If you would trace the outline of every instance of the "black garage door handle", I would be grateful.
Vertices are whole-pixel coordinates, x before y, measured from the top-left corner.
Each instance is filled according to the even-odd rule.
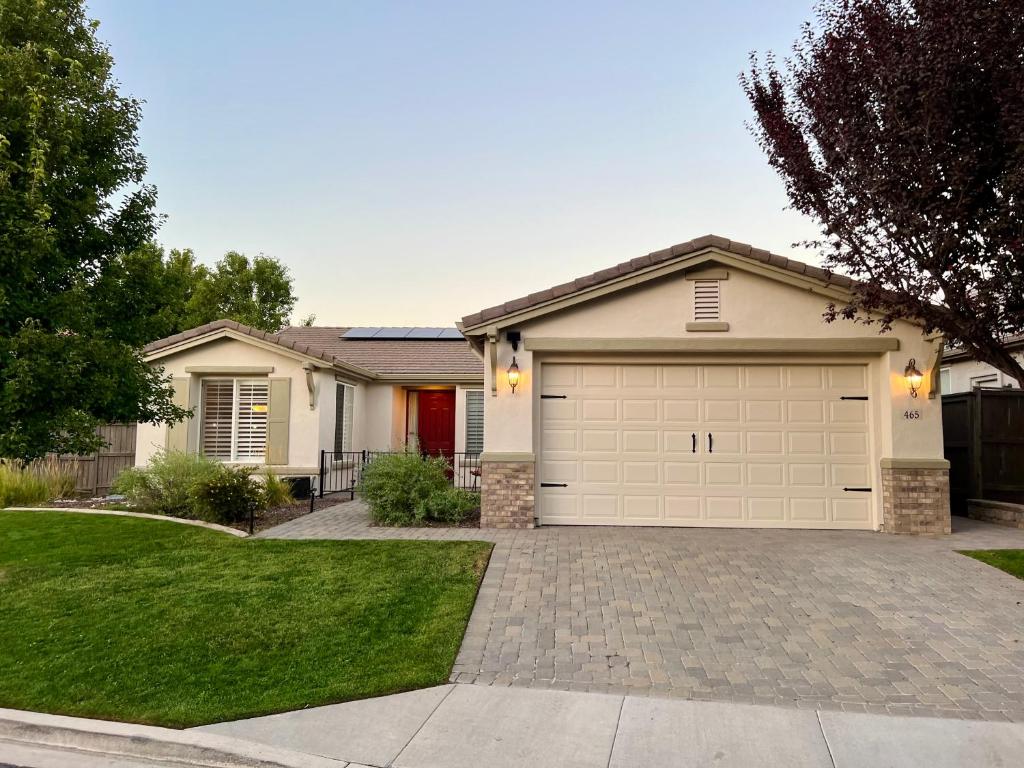
[[[541,482],[540,485],[542,487],[567,487],[567,483],[559,483]]]
[[[709,431],[708,436],[708,451],[709,453],[713,453],[713,435]]]
[[[691,437],[692,439],[692,453],[696,453],[697,439],[696,433],[692,433]]]

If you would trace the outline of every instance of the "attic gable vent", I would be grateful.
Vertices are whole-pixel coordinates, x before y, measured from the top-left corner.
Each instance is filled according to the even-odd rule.
[[[694,283],[694,321],[698,322],[705,321],[720,321],[720,281],[716,279],[696,279]]]

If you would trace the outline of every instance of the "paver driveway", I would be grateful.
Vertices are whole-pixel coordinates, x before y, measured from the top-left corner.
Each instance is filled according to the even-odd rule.
[[[263,536],[289,538],[450,538],[491,540],[496,546],[451,678],[456,682],[711,699],[829,709],[1024,721],[1024,582],[957,553],[953,549],[1024,547],[1024,532],[958,519],[954,536],[931,539],[847,531],[830,532],[708,529],[546,527],[529,531],[487,531],[460,529],[385,529],[368,527],[365,508],[357,501],[320,511],[265,532]]]

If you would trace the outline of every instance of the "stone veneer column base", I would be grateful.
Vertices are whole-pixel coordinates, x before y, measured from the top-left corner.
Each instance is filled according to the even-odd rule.
[[[498,455],[492,460],[485,453],[481,460],[481,528],[525,529],[534,527],[535,509],[534,489],[535,485],[535,466],[532,457],[528,460],[513,460],[511,455]]]
[[[883,530],[888,533],[917,535],[922,534],[951,534],[951,529],[948,462],[943,460],[881,459],[883,515]]]

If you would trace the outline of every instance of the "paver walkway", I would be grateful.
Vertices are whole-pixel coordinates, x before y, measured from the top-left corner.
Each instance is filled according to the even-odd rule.
[[[955,535],[941,538],[902,537],[866,532],[550,527],[526,531],[454,529],[386,529],[369,527],[364,506],[356,501],[316,512],[260,534],[279,538],[482,539],[496,544],[453,674],[453,682],[785,705],[805,708],[1024,722],[1024,582],[953,551],[957,549],[1024,547],[1024,532],[956,518]]]

